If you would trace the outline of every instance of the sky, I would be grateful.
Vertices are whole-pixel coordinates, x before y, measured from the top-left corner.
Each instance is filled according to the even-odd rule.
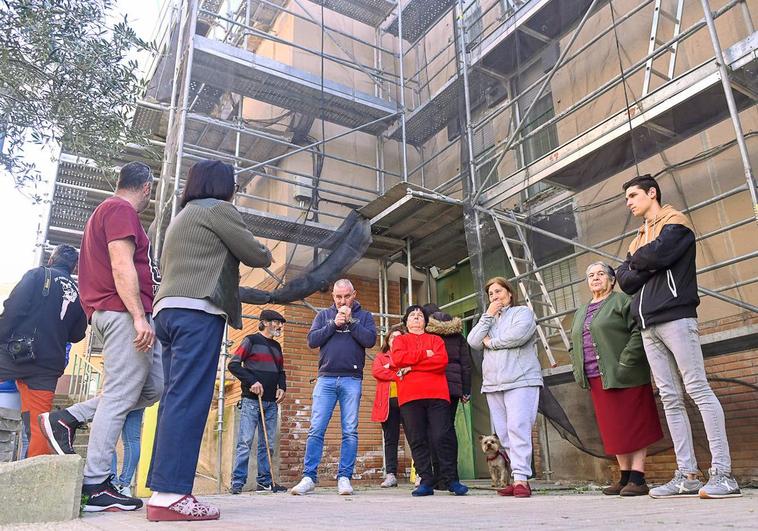
[[[12,176],[0,170],[0,246],[3,256],[0,260],[0,285],[17,282],[25,271],[38,265],[40,240],[38,232],[44,230],[50,202],[35,204],[28,196],[30,192],[22,193],[14,188]],[[113,14],[113,18],[122,18],[125,14],[131,26],[141,38],[148,40],[152,38],[160,12],[161,7],[165,0],[116,0]],[[26,144],[25,149],[25,156],[34,161],[47,182],[39,183],[38,193],[47,195],[48,200],[52,193],[52,185],[55,175],[58,149],[48,148],[43,150],[32,144]],[[142,68],[146,67],[149,57],[136,56]]]

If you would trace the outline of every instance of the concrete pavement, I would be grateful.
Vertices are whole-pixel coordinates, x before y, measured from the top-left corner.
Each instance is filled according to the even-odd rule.
[[[439,493],[432,497],[418,499],[410,497],[410,486],[394,489],[357,489],[354,496],[337,496],[335,488],[319,488],[315,494],[299,497],[288,494],[254,494],[207,496],[201,498],[219,506],[222,512],[221,519],[213,522],[151,523],[146,520],[144,509],[131,513],[111,513],[89,514],[75,521],[56,524],[40,524],[7,528],[18,530],[137,530],[146,529],[158,531],[166,529],[242,530],[259,529],[274,530],[375,529],[494,529],[498,528],[525,529],[628,529],[637,531],[651,529],[758,529],[758,490],[747,489],[744,497],[720,500],[702,500],[695,498],[668,500],[655,500],[648,497],[631,498],[607,497],[596,492],[554,491],[538,493],[529,499],[502,498],[490,491],[476,489],[468,496],[460,497]]]

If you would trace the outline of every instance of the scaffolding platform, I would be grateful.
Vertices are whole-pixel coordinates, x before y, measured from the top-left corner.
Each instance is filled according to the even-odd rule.
[[[316,247],[320,246],[323,241],[334,234],[336,228],[320,223],[299,221],[285,216],[241,206],[237,206],[250,231],[257,237]]]
[[[520,65],[525,65],[545,48],[548,44],[557,43],[560,37],[572,29],[582,19],[593,0],[527,0],[517,10],[494,31],[482,39],[468,44],[471,66],[480,65],[506,75],[514,73]],[[595,12],[606,4],[608,0],[600,0],[595,8]]]
[[[193,81],[245,96],[289,110],[311,115],[348,128],[355,129],[382,118],[391,118],[398,112],[395,104],[377,97],[357,91],[347,86],[327,80],[323,80],[318,76],[236,47],[195,34],[192,73]],[[364,132],[376,135],[387,129],[389,123],[379,122],[362,128]]]
[[[406,116],[406,142],[417,147],[421,146],[439,131],[448,126],[461,113],[459,108],[463,92],[463,77],[456,73],[438,90],[430,100],[419,106]],[[479,69],[469,72],[470,88],[470,93],[472,100],[481,101],[485,96],[487,90],[496,80],[489,76],[485,71]],[[397,141],[402,141],[402,130],[399,122],[396,122],[388,132],[388,136]]]
[[[405,249],[405,241],[410,240],[413,265],[420,267],[436,266],[442,268],[450,267],[468,256],[463,223],[463,210],[462,205],[426,197],[422,198],[408,193],[408,189],[434,195],[432,191],[410,183],[401,182],[389,189],[385,194],[361,208],[359,212],[370,219],[374,241],[369,249],[369,256],[376,257],[383,254],[386,259]]]
[[[519,65],[526,64],[544,50],[548,43],[554,42],[578,22],[591,4],[591,0],[531,0],[521,5],[500,27],[481,41],[469,44],[469,88],[472,108],[484,101],[488,90],[516,71]],[[406,117],[406,142],[416,146],[422,145],[443,128],[460,113],[459,102],[463,95],[462,74],[456,74],[434,93],[429,100],[419,106]],[[400,126],[395,125],[388,135],[395,140],[401,140]],[[417,0],[408,6],[420,3],[426,4],[421,0]]]
[[[259,128],[254,128],[249,125],[238,125],[225,121],[194,113],[188,113],[185,125],[184,140],[186,145],[194,148],[225,155],[231,158],[235,157],[237,136],[239,130],[239,157],[255,162],[261,162],[285,154],[291,147],[292,133],[282,133]],[[168,124],[168,109],[156,109],[138,105],[135,112],[133,123],[134,128],[161,139],[166,139]],[[239,164],[243,167],[247,164]]]
[[[52,246],[65,243],[79,247],[86,222],[99,204],[112,195],[115,189],[117,175],[111,171],[80,162],[61,160],[58,167],[58,171],[50,215],[47,241]],[[311,246],[317,246],[335,232],[335,228],[321,223],[303,222],[284,216],[245,207],[237,206],[252,233],[259,237]],[[154,209],[151,207],[139,215],[146,231],[154,219]]]
[[[111,171],[94,167],[88,164],[62,160],[58,163],[58,171],[52,199],[48,224],[47,243],[51,245],[68,244],[80,248],[81,238],[87,221],[97,206],[103,201],[112,195],[116,185],[117,175]],[[140,214],[140,219],[144,227],[148,228],[153,219],[153,207]]]
[[[390,13],[396,6],[396,1],[390,0],[309,0],[313,3],[352,19],[363,23],[375,28],[380,26]]]
[[[417,42],[423,35],[441,19],[456,2],[456,0],[409,0],[403,7],[401,13],[403,29],[403,40],[413,43]],[[396,16],[387,27],[386,31],[394,36],[398,37],[398,20]]]
[[[624,110],[560,146],[532,164],[503,179],[483,192],[481,197],[482,205],[489,209],[502,201],[543,180],[573,191],[585,189],[655,154],[727,118],[729,113],[716,61],[712,60],[698,66],[649,94],[630,109],[631,121]],[[739,111],[755,105],[758,100],[758,32],[728,48],[724,53],[734,84],[734,97]]]

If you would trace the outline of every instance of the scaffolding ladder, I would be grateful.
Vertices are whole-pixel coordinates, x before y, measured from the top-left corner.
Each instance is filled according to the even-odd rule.
[[[665,18],[669,20],[673,23],[673,35],[671,39],[675,41],[668,47],[669,59],[669,64],[666,72],[662,72],[654,68],[655,56],[649,58],[645,65],[643,85],[641,96],[645,96],[650,90],[651,78],[653,74],[667,82],[671,81],[674,77],[679,40],[674,40],[680,35],[684,0],[677,0],[676,11],[673,13],[664,10],[662,6],[663,0],[655,0],[648,50],[648,55],[652,54],[656,48],[668,42],[658,38],[658,34],[660,30],[661,19]]]
[[[550,342],[553,338],[560,338],[567,352],[571,346],[568,336],[563,327],[542,276],[534,259],[523,230],[518,224],[512,224],[517,235],[516,239],[506,236],[500,221],[499,215],[491,211],[490,214],[512,269],[515,280],[527,306],[533,311],[537,319],[537,332],[551,367],[556,367],[557,365]],[[515,212],[508,211],[504,214],[507,219],[515,219]],[[514,253],[514,247],[522,251]],[[539,292],[533,292],[534,288],[538,288]],[[551,331],[546,333],[545,328]]]

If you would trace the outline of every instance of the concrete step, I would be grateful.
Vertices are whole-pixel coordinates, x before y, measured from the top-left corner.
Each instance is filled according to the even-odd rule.
[[[74,400],[70,396],[62,394],[55,394],[53,402],[53,409],[65,409],[69,407],[74,404]]]

